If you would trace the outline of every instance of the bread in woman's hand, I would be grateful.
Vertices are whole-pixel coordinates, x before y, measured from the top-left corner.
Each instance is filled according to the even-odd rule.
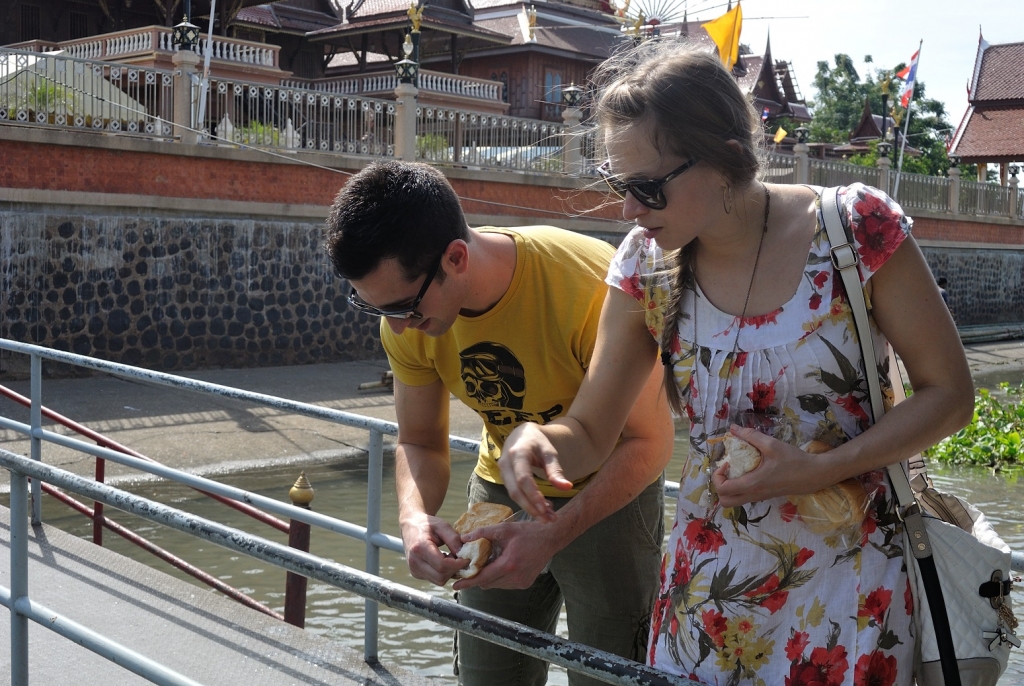
[[[863,486],[858,480],[850,478],[830,487],[811,494],[790,497],[790,501],[796,505],[798,513],[809,529],[820,534],[827,534],[859,527],[864,519],[867,509],[867,495]],[[814,439],[800,446],[802,450],[812,454],[820,454],[831,450],[832,446],[822,441]]]
[[[471,504],[468,511],[461,516],[453,525],[454,530],[461,535],[469,533],[479,528],[500,523],[505,520],[513,514],[512,509],[504,505],[484,502]],[[458,577],[466,579],[471,578],[478,574],[487,563],[491,552],[491,542],[485,538],[463,544],[456,557],[470,560],[470,565],[466,568],[457,572]]]
[[[762,458],[761,454],[756,448],[745,441],[730,434],[726,434],[723,439],[724,453],[720,461],[728,465],[727,478],[731,479],[736,478],[753,470],[760,464]]]
[[[867,495],[863,486],[857,479],[851,478],[812,494],[797,496],[790,500],[795,503],[798,513],[810,530],[820,534],[827,534],[859,527],[865,518],[867,507]]]

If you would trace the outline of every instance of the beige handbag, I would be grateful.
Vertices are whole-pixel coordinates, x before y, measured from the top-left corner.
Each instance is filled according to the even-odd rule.
[[[1018,626],[1010,608],[1011,574],[1011,552],[981,512],[961,498],[937,491],[925,474],[923,459],[918,456],[913,460],[887,467],[904,528],[904,557],[914,600],[914,622],[916,641],[914,676],[919,686],[994,686],[1007,666],[1010,647],[1021,646],[1013,630]],[[843,281],[853,314],[866,370],[870,369],[876,360],[863,287],[857,270],[858,254],[840,211],[837,188],[819,189],[826,232],[830,240],[832,261]],[[877,374],[867,373],[873,417],[877,423],[884,413],[881,384]],[[896,372],[893,388],[898,402],[903,397],[902,377],[894,354],[890,351],[890,373]],[[908,470],[913,470],[913,482],[908,476]]]

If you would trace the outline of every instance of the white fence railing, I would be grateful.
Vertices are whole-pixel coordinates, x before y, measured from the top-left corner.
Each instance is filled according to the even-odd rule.
[[[359,96],[339,95],[302,89],[211,79],[209,103],[203,124],[206,131],[214,135],[217,142],[233,142],[259,147],[297,149],[386,157],[394,156],[394,130],[395,102]]]
[[[876,187],[880,185],[879,169],[875,167],[868,167],[832,160],[823,160],[809,157],[809,184],[827,187],[844,185],[859,182]]]
[[[41,126],[139,134],[154,137],[168,137],[172,135],[173,78],[171,73],[166,71],[72,58],[67,56],[5,50],[0,52],[0,123],[8,122]]]
[[[32,41],[8,46],[14,49],[36,52],[49,51],[62,51],[68,56],[80,59],[102,60],[121,59],[157,52],[172,53],[179,49],[173,44],[173,29],[160,26],[147,26],[80,39],[59,42],[45,41]],[[211,59],[276,69],[279,65],[279,46],[236,39],[214,36],[211,48]],[[201,40],[192,50],[201,57],[205,56],[206,34],[200,34]]]
[[[902,173],[900,176],[898,192],[898,202],[905,208],[909,209],[945,212],[949,210],[949,197],[950,179],[945,177],[937,177],[918,174]],[[888,190],[892,193],[892,187]]]
[[[961,181],[960,190],[960,204],[959,211],[964,214],[970,214],[1004,216],[1008,216],[1010,209],[1010,188],[989,183],[981,182]]]
[[[566,142],[566,126],[557,123],[500,115],[484,114],[463,110],[435,107],[418,107],[417,112],[417,159],[434,163],[447,163],[482,167],[544,172],[563,172],[562,150]]]
[[[765,155],[765,159],[762,168],[762,178],[765,182],[774,183],[788,183],[786,184],[798,183],[797,168],[797,158],[794,156],[770,152]]]
[[[421,70],[414,85],[421,91],[481,100],[496,103],[501,103],[502,84],[498,82],[433,71]],[[282,80],[282,86],[308,89],[335,94],[371,94],[392,93],[398,84],[397,75],[392,68],[385,72],[362,74],[319,80]]]

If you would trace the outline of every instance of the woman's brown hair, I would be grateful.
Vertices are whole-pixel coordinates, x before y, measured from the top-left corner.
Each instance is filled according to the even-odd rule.
[[[640,125],[649,133],[653,146],[660,151],[688,159],[694,158],[718,171],[729,186],[746,186],[759,172],[758,142],[760,138],[760,122],[750,102],[715,53],[671,39],[648,41],[615,54],[596,69],[591,81],[596,92],[594,113],[600,150],[609,136]],[[683,290],[692,284],[693,274],[691,264],[696,243],[692,242],[666,258],[671,263],[669,296],[665,304],[664,321],[660,344],[663,352],[671,350],[672,337],[678,326]],[[676,414],[682,414],[680,390],[675,382],[672,363],[665,363],[664,385],[671,405]]]

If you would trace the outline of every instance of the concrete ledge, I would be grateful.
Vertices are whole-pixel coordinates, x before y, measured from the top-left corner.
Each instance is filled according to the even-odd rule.
[[[1024,249],[1024,245],[1020,244],[987,243],[979,242],[971,242],[949,241],[926,239],[918,239],[917,242],[920,247],[941,248],[964,249],[993,250],[1005,250],[1020,251]]]
[[[152,139],[121,133],[63,130],[23,124],[7,123],[0,125],[0,149],[4,141],[34,144],[67,146],[142,153],[175,155],[184,157],[273,164],[311,164],[325,168],[330,171],[357,172],[369,164],[384,158],[299,150],[269,149],[213,144],[183,145],[172,139]],[[435,164],[448,178],[569,189],[586,189],[594,181],[568,175],[534,173],[515,170],[500,170]]]
[[[323,222],[331,207],[316,205],[250,202],[168,197],[136,194],[123,194],[11,188],[0,188],[0,211],[6,209],[18,211],[20,205],[46,205],[65,206],[69,210],[95,215],[101,208],[105,214],[137,216],[140,209],[155,210],[190,219],[230,216],[249,219]],[[467,221],[472,226],[524,226],[548,223],[563,228],[585,233],[598,233],[625,235],[633,224],[607,219],[550,215],[550,219],[535,216],[466,213]],[[14,206],[5,209],[4,204]]]

